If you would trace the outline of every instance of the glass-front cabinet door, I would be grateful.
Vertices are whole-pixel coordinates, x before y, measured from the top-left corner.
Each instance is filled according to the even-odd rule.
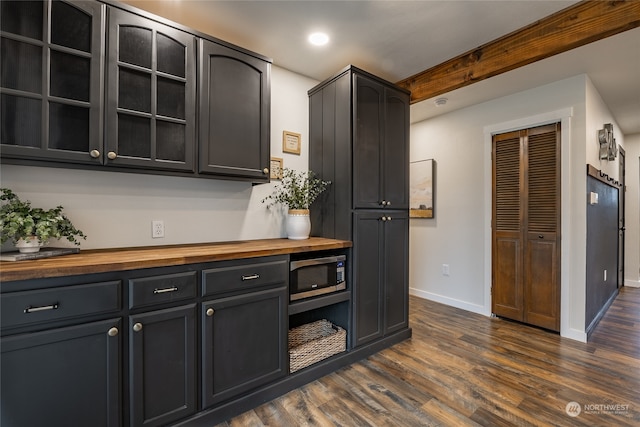
[[[102,77],[104,40],[102,24],[105,6],[96,2],[56,1],[2,1],[0,5],[0,138],[2,157],[10,158],[50,160],[75,163],[99,163],[102,144]]]
[[[169,26],[117,9],[109,7],[108,18],[107,120],[105,143],[105,163],[109,165],[168,170],[194,171],[195,147],[195,58],[195,36]]]

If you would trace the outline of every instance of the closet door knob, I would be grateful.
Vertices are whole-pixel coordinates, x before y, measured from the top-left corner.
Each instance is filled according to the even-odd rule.
[[[109,151],[107,155],[108,159],[113,160],[117,158],[117,153],[116,153],[112,151]]]
[[[91,150],[90,153],[89,153],[92,158],[96,158],[100,157],[100,151],[93,149],[95,150]]]
[[[108,335],[111,337],[117,336],[119,332],[118,328],[114,327],[113,327],[108,330]]]
[[[143,329],[143,325],[140,323],[135,323],[133,326],[133,330],[136,332],[138,332],[142,330]]]
[[[208,317],[212,317],[214,313],[214,309],[212,308],[210,308],[206,310],[206,314]]]

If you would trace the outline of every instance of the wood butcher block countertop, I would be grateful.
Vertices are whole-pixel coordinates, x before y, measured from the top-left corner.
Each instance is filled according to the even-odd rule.
[[[154,247],[92,250],[86,250],[76,254],[26,261],[4,262],[0,263],[0,281],[3,282],[86,274],[180,265],[266,256],[345,248],[351,247],[353,242],[317,237],[312,237],[306,240],[268,239]]]

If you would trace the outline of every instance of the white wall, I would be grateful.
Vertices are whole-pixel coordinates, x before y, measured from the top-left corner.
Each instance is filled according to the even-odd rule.
[[[266,209],[261,200],[270,193],[273,183],[253,186],[249,183],[218,180],[160,176],[140,174],[20,166],[3,164],[0,172],[1,186],[10,188],[23,199],[31,200],[34,206],[48,208],[61,204],[72,222],[88,236],[81,247],[87,249],[158,245],[284,237],[282,217]],[[304,170],[308,169],[308,101],[307,90],[316,85],[316,81],[274,66],[272,70],[271,156],[284,158],[284,166]],[[282,153],[282,130],[303,134],[301,156]],[[165,239],[151,239],[151,220],[163,220],[165,224]]]
[[[586,76],[582,75],[463,109],[415,124],[411,128],[411,161],[434,158],[437,162],[436,181],[435,220],[412,219],[410,226],[410,289],[413,294],[488,315],[491,310],[490,290],[491,274],[491,152],[490,134],[561,120],[563,125],[562,144],[562,301],[561,335],[580,340],[586,340],[584,332],[586,232],[586,87],[589,83]],[[442,276],[442,264],[450,264],[450,276]]]
[[[640,134],[625,135],[626,167],[626,183],[627,187],[626,196],[626,224],[625,247],[625,286],[640,287]]]

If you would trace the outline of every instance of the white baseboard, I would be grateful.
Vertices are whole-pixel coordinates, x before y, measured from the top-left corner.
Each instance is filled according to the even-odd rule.
[[[486,316],[490,316],[490,308],[487,310],[484,306],[478,305],[432,293],[414,288],[410,288],[408,292],[412,295],[440,303],[450,306]]]
[[[628,287],[639,288],[640,288],[640,280],[631,280],[625,279],[624,284],[624,286]]]
[[[585,343],[587,342],[587,332],[569,328],[568,329],[562,330],[560,332],[560,336],[564,338],[568,338],[571,339]]]
[[[447,305],[475,313],[487,316],[491,315],[490,309],[479,305],[466,302],[436,294],[413,288],[410,288],[409,293],[415,296]],[[560,331],[560,335],[563,337],[575,340],[581,342],[587,342],[587,336],[586,332],[571,328],[567,328]]]

